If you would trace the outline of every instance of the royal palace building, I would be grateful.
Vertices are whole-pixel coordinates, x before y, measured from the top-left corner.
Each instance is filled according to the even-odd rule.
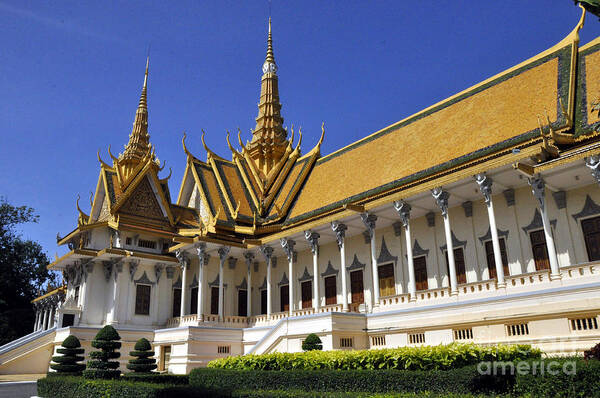
[[[231,153],[215,154],[204,142],[204,134],[186,139],[201,139],[207,154],[192,154],[181,140],[187,166],[176,197],[169,193],[170,178],[156,156],[149,134],[147,96],[148,66],[130,138],[123,152],[105,162],[98,152],[99,176],[88,212],[78,205],[76,229],[56,239],[70,251],[50,264],[49,269],[62,272],[66,285],[34,300],[37,313],[33,333],[0,348],[0,373],[45,373],[54,349],[70,334],[76,335],[88,351],[92,339],[102,325],[113,324],[123,339],[122,360],[138,338],[150,339],[159,358],[159,370],[183,374],[220,356],[301,351],[302,340],[311,332],[320,336],[327,350],[447,344],[456,341],[484,344],[528,343],[554,355],[578,353],[600,341],[600,38],[579,47],[579,35],[586,11],[573,31],[559,43],[528,60],[331,154],[323,155],[320,148],[327,131],[305,133],[284,128],[270,24],[255,128],[250,137],[225,137]]]

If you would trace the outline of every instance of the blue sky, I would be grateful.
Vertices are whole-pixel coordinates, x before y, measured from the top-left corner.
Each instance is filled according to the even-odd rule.
[[[149,111],[150,134],[158,156],[174,169],[169,188],[176,198],[186,161],[181,146],[182,131],[188,131],[187,147],[200,158],[206,158],[200,140],[201,128],[206,131],[209,148],[229,158],[224,132],[241,128],[247,140],[255,123],[262,63],[265,57],[268,0],[236,1],[106,1],[0,1],[0,194],[13,204],[34,206],[41,222],[23,227],[23,236],[39,241],[51,257],[67,250],[55,246],[55,233],[66,234],[76,226],[75,198],[80,194],[83,210],[89,211],[88,195],[96,186],[99,170],[96,153],[100,148],[106,162],[108,144],[116,155],[128,140],[141,87],[147,49],[150,44]],[[578,22],[580,12],[570,0],[486,1],[282,1],[274,0],[272,6],[274,44],[285,124],[303,127],[305,152],[317,142],[323,120],[327,130],[321,153],[327,154],[426,107],[545,50],[566,36]],[[589,15],[580,37],[583,44],[600,35],[599,19]]]

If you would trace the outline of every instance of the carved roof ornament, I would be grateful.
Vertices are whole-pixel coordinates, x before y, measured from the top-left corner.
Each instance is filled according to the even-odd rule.
[[[364,269],[366,265],[365,263],[361,263],[358,258],[356,253],[355,255],[354,253],[354,257],[352,262],[350,266],[347,267],[347,271],[351,271],[360,269]]]
[[[286,254],[288,261],[293,261],[294,257],[294,247],[296,243],[295,241],[289,238],[281,238],[280,240],[281,246]]]
[[[304,232],[306,240],[308,241],[313,255],[318,253],[318,239],[320,238],[320,234],[317,233],[309,230],[308,230]]]
[[[410,204],[406,203],[403,199],[398,201],[394,201],[394,208],[397,212],[399,216],[403,226],[406,228],[409,224],[411,208]]]
[[[467,243],[467,241],[462,241],[457,238],[452,229],[451,231],[451,236],[453,249],[462,247],[466,247]],[[448,245],[444,244],[443,245],[439,247],[442,253],[447,250],[447,246]]]
[[[247,290],[248,288],[248,286],[247,281],[245,276],[240,284],[241,285],[236,285],[236,288],[239,290]]]
[[[312,281],[312,277],[309,273],[307,267],[305,265],[305,268],[303,274],[298,278],[298,282],[303,283],[301,282]]]
[[[209,287],[219,287],[220,281],[220,274],[217,274],[215,279],[211,282],[209,283]],[[227,283],[224,283],[223,286],[224,289],[227,288]]]
[[[338,248],[341,249],[344,243],[345,235],[347,228],[348,227],[344,224],[337,221],[332,221],[331,223],[331,227],[333,231],[336,235],[337,245],[338,243]]]
[[[329,259],[326,269],[322,274],[321,272],[321,277],[325,278],[326,277],[334,275],[338,276],[337,275],[339,272],[339,270],[334,269],[332,264],[330,260]]]
[[[437,187],[431,190],[432,195],[441,211],[442,217],[446,217],[448,213],[448,202],[450,195],[448,191],[444,190],[440,187]]]
[[[540,212],[537,208],[534,210],[534,214],[532,220],[529,225],[522,227],[523,231],[527,234],[531,231],[533,231],[538,230],[543,228],[543,222],[542,217]],[[553,218],[550,222],[551,225],[554,229],[556,226],[557,220]]]
[[[179,262],[179,264],[182,269],[184,268],[188,268],[189,266],[189,259],[186,252],[180,249],[175,250],[175,255]]]

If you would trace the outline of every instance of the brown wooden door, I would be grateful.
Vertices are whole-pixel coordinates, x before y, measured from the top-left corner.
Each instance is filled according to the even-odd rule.
[[[284,286],[280,286],[280,311],[285,312],[289,311],[289,289],[288,285],[282,285]]]
[[[312,308],[312,282],[310,281],[301,282],[302,307],[303,309],[308,308]]]
[[[336,281],[336,277],[334,276],[330,276],[326,278],[325,279],[325,289],[326,305],[330,305],[337,304],[337,296]]]
[[[600,260],[600,217],[595,217],[589,219],[583,220],[581,223],[589,261],[593,261]]]
[[[211,314],[216,315],[218,315],[219,297],[219,288],[217,287],[212,287],[211,290]]]
[[[243,289],[239,289],[238,292],[238,316],[247,316],[247,290]]]
[[[533,257],[535,262],[535,266],[537,271],[543,270],[550,269],[549,258],[545,237],[544,230],[536,231],[530,233],[530,238],[532,247]]]
[[[462,248],[455,248],[454,251],[454,256],[457,280],[457,284],[462,284],[466,283],[466,275],[465,268],[464,253]],[[450,275],[448,258],[446,250],[445,255],[448,276]]]
[[[395,286],[394,271],[393,262],[388,264],[378,266],[378,273],[380,296],[382,297],[391,296],[395,295]]]
[[[351,302],[355,304],[360,304],[364,303],[364,294],[363,275],[363,271],[359,270],[358,271],[354,271],[350,273],[351,285]]]
[[[190,300],[191,298],[190,307],[190,314],[197,314],[198,294],[198,288],[193,288],[191,289]]]
[[[416,286],[416,290],[428,290],[428,282],[426,262],[426,257],[424,256],[413,258],[415,275]]]
[[[267,314],[267,291],[266,289],[262,289],[261,292],[261,314]]]
[[[485,242],[485,248],[486,252],[487,264],[489,272],[489,278],[492,279],[497,278],[497,274],[496,270],[494,253],[493,248],[493,243],[491,240]],[[510,275],[508,264],[506,248],[505,242],[504,238],[499,238],[499,244],[500,248],[501,258],[503,265],[504,275]]]
[[[177,317],[180,316],[181,298],[181,290],[182,289],[177,288],[173,289],[173,307],[172,309],[173,317]]]

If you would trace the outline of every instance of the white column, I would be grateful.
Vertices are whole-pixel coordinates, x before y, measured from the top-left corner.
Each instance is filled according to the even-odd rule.
[[[46,330],[47,328],[48,316],[48,312],[49,312],[48,308],[45,308],[43,314],[43,319],[42,330]]]
[[[474,177],[484,197],[487,208],[493,248],[495,265],[497,277],[497,287],[506,287],[504,271],[496,223],[492,197],[492,184],[493,182],[491,178],[484,174],[478,174]]]
[[[197,253],[199,266],[198,273],[197,313],[197,319],[200,323],[204,321],[203,313],[204,307],[204,290],[205,270],[207,263],[208,255],[206,252],[206,243],[197,243],[195,246]]]
[[[267,289],[267,317],[270,318],[272,310],[272,300],[271,277],[271,260],[273,252],[273,248],[268,246],[262,246],[260,249],[264,256],[266,261],[267,267],[267,275],[266,279]]]
[[[165,265],[161,263],[157,263],[154,267],[154,270],[156,282],[153,288],[153,293],[154,297],[153,302],[151,306],[154,325],[158,323],[159,312],[160,294],[160,280],[163,272],[165,268]]]
[[[345,253],[345,231],[347,230],[347,226],[345,224],[335,221],[331,223],[332,230],[335,232],[338,246],[340,251],[341,265],[341,272],[342,294],[343,299],[342,302],[344,313],[349,311],[348,301],[347,280],[346,264]]]
[[[251,252],[245,252],[244,256],[247,267],[247,315],[248,317],[252,316],[252,299],[251,301],[252,295],[252,264],[254,260],[254,254]]]
[[[402,200],[394,202],[394,207],[399,215],[405,231],[405,236],[407,256],[409,281],[408,282],[408,289],[410,296],[410,300],[412,301],[416,300],[416,283],[414,267],[414,262],[412,248],[410,226],[410,216],[411,206]]]
[[[224,316],[224,264],[230,250],[230,246],[223,246],[218,249],[219,259],[220,260],[219,267],[219,288],[218,309],[218,313],[219,321],[223,322]]]
[[[94,264],[93,261],[89,261],[81,265],[81,270],[82,274],[83,282],[80,294],[81,298],[80,297],[81,303],[81,316],[83,323],[88,323],[87,312],[88,312],[89,290],[89,284],[87,281],[89,274],[93,272],[93,268]]]
[[[313,307],[316,313],[320,306],[319,290],[318,267],[318,240],[321,236],[317,233],[309,230],[305,232],[305,237],[309,243],[313,257]]]
[[[287,238],[281,238],[280,241],[282,247],[286,254],[288,260],[289,284],[288,282],[289,294],[289,316],[292,316],[293,312],[294,294],[293,295],[294,290],[293,288],[294,284],[293,267],[294,247],[296,243],[294,240]]]
[[[38,310],[36,305],[36,314],[34,324],[33,332],[37,331],[38,327],[39,317],[39,308]]]
[[[451,294],[458,294],[457,279],[451,232],[451,228],[448,210],[448,201],[450,194],[442,189],[440,186],[432,190],[432,194],[437,203],[438,207],[440,208],[444,223],[445,236],[447,249],[447,255],[449,268],[450,284]]]
[[[560,279],[561,277],[553,235],[551,229],[551,225],[548,217],[547,208],[545,205],[545,183],[541,176],[537,175],[528,179],[529,185],[531,186],[533,195],[539,202],[547,248],[551,270],[551,279]]]
[[[375,307],[379,305],[379,291],[378,268],[376,250],[376,243],[375,226],[377,219],[376,215],[366,213],[362,213],[361,218],[367,229],[369,233],[370,237],[371,261],[372,267],[373,305]]]
[[[176,256],[179,261],[179,263],[181,270],[181,283],[182,281],[181,290],[180,317],[180,321],[185,314],[185,310],[187,301],[187,271],[189,260],[185,252],[181,250],[176,250]]]
[[[120,284],[119,283],[119,275],[122,271],[123,264],[120,260],[112,265],[112,270],[113,283],[112,296],[112,306],[108,318],[108,324],[114,324],[118,323],[118,309]]]

